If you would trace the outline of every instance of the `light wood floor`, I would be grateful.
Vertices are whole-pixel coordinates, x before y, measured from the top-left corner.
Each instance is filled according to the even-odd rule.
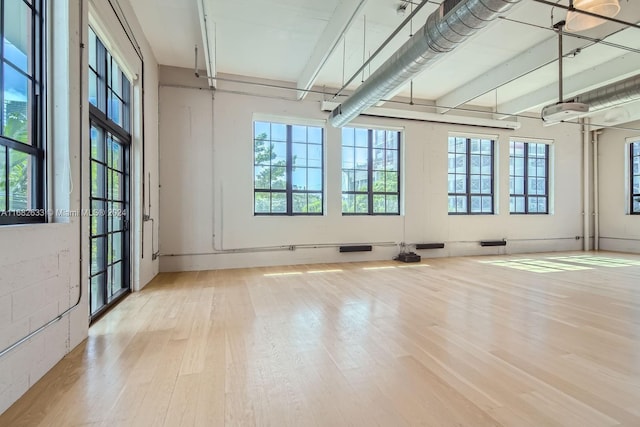
[[[420,265],[388,262],[301,266],[159,275],[143,292],[132,295],[91,328],[89,338],[62,361],[1,417],[0,426],[306,426],[533,426],[640,426],[640,256],[605,253],[589,253],[424,260]]]

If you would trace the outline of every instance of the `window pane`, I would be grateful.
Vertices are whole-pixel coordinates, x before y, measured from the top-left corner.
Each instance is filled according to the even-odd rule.
[[[30,131],[30,127],[31,119],[28,106],[30,105],[31,101],[28,78],[6,63],[3,63],[3,71],[4,85],[3,89],[4,97],[4,109],[5,115],[3,133],[4,136],[26,144],[31,144]]]
[[[307,141],[307,127],[303,126],[292,126],[292,142],[299,142],[306,143]]]
[[[96,75],[91,69],[88,74],[89,74],[89,102],[95,106],[98,106],[98,93],[97,82],[98,80]]]
[[[492,173],[492,157],[490,156],[482,156],[481,161],[481,173],[484,174],[488,175]]]
[[[356,148],[355,151],[355,167],[358,169],[368,169],[368,159],[369,155],[368,153],[368,149],[364,148]]]
[[[474,213],[481,213],[482,211],[482,198],[479,196],[472,196],[471,199],[471,212]]]
[[[398,196],[392,195],[387,195],[386,198],[386,203],[387,213],[399,213],[399,203]]]
[[[286,202],[286,193],[272,193],[271,202],[271,213],[286,213],[287,209]]]
[[[385,196],[383,195],[374,195],[373,198],[373,212],[376,213],[385,213],[386,211],[386,203]]]
[[[91,165],[91,196],[95,198],[106,198],[105,189],[105,180],[100,177],[105,177],[105,167],[102,165],[92,160]]]
[[[255,122],[254,125],[254,136],[256,140],[269,140],[271,135],[270,130],[270,125],[269,123],[261,122]]]
[[[482,199],[482,212],[485,213],[491,213],[493,209],[493,198],[490,196],[483,196]]]
[[[286,135],[286,125],[282,124],[272,123],[271,126],[271,140],[274,141],[281,141],[283,142],[287,140]]]
[[[272,145],[271,161],[273,165],[280,165],[284,166],[286,163],[287,146],[286,142],[273,142]]]
[[[377,171],[373,173],[373,191],[376,192],[384,192],[385,190],[385,174],[386,173]]]
[[[355,195],[353,194],[343,194],[342,197],[342,212],[345,213],[355,213]]]
[[[355,199],[356,205],[356,213],[368,213],[369,211],[369,207],[368,196],[366,195],[358,194]]]
[[[386,187],[385,191],[388,192],[398,192],[398,176],[397,172],[387,172],[386,175]]]
[[[466,176],[464,175],[456,175],[456,193],[466,193],[467,191],[467,185]]]
[[[308,127],[307,130],[308,138],[308,142],[312,144],[322,144],[323,142],[323,129],[319,127]]]
[[[450,174],[452,173],[448,174],[448,193],[452,193],[456,192],[456,178],[455,174]]]
[[[368,147],[368,131],[365,129],[356,128],[355,131],[355,145],[358,147]]]
[[[470,179],[470,192],[475,194],[480,193],[481,188],[480,187],[480,176],[471,176]]]
[[[270,168],[265,166],[256,166],[255,169],[254,188],[259,189],[270,189]]]
[[[480,164],[481,160],[479,155],[471,155],[471,166],[470,170],[472,174],[479,174],[481,170]]]
[[[484,194],[491,194],[492,192],[492,181],[491,177],[487,177],[483,176],[481,180],[481,193]]]
[[[88,58],[89,64],[94,70],[97,69],[97,60],[96,35],[90,26],[89,29],[89,41]]]
[[[254,211],[257,213],[270,213],[270,193],[260,192],[255,192],[255,202]]]
[[[106,265],[104,263],[105,259],[104,253],[105,247],[105,243],[106,241],[104,237],[99,237],[91,239],[91,249],[92,253],[91,260],[91,273],[92,275],[104,270]]]
[[[322,191],[322,170],[318,168],[309,168],[308,171],[308,179],[307,183],[308,185],[308,189],[312,191]]]
[[[271,167],[271,189],[286,189],[286,167]]]
[[[309,144],[307,148],[308,150],[307,160],[308,162],[308,166],[322,168],[322,145]]]
[[[386,131],[380,130],[376,130],[372,133],[374,133],[373,146],[373,148],[384,148],[386,145]]]
[[[294,193],[293,196],[293,211],[299,213],[303,213],[307,212],[307,194],[305,193],[299,194],[301,193]]]
[[[343,129],[342,127],[342,146],[353,146],[355,145],[355,141],[354,137],[355,133],[355,129],[351,128],[344,127]]]
[[[342,152],[342,168],[345,169],[351,169],[355,168],[355,151],[353,148],[349,147],[343,147]]]
[[[392,149],[397,150],[398,148],[398,132],[392,131],[388,131],[387,134],[387,139],[386,148],[388,149]]]
[[[456,197],[454,196],[449,196],[448,199],[448,212],[451,213],[455,213],[456,211]]]
[[[303,144],[293,143],[292,146],[292,154],[293,166],[306,167],[307,165],[307,145]]]
[[[633,194],[640,194],[640,175],[638,175],[633,177]]]
[[[311,213],[322,213],[323,209],[322,202],[322,194],[320,193],[310,193],[307,195],[308,203],[308,212]]]
[[[456,199],[456,211],[459,212],[467,212],[467,197],[465,196],[457,196]]]
[[[105,233],[105,226],[104,219],[105,217],[97,214],[98,212],[102,212],[106,210],[106,206],[105,202],[93,200],[91,203],[92,214],[91,217],[91,235],[93,236]]]
[[[355,171],[347,170],[343,170],[342,173],[342,191],[355,191]]]
[[[307,168],[295,168],[292,173],[292,190],[307,190]]]
[[[481,143],[481,150],[482,154],[487,155],[491,155],[492,147],[492,141],[490,140],[482,140]]]
[[[456,158],[456,167],[455,172],[461,174],[467,174],[466,155],[457,155]]]
[[[372,153],[373,155],[373,170],[384,170],[386,165],[385,160],[385,150],[383,149],[373,149]]]
[[[32,42],[31,37],[32,33],[31,20],[32,13],[29,7],[21,1],[11,0],[13,1],[3,1],[4,11],[4,31],[3,35],[4,51],[4,57],[20,70],[28,75],[32,75],[31,71],[32,55],[31,48]]]
[[[9,210],[13,211],[18,210],[31,209],[32,207],[30,200],[32,167],[31,160],[31,156],[25,153],[10,149],[8,149],[9,153]]]

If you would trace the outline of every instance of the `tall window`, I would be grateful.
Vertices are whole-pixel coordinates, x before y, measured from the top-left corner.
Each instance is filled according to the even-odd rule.
[[[356,128],[350,128],[344,127],[342,131],[342,212],[346,215],[399,215],[400,211],[400,149],[401,135],[400,131]]]
[[[0,47],[0,58],[2,62],[0,70],[0,144],[0,224],[13,224],[45,221],[44,204],[44,127],[43,88],[44,37],[43,0],[11,0],[0,3],[0,32],[2,36],[2,43]]]
[[[548,214],[549,170],[549,149],[547,144],[510,140],[510,213],[515,214]]]
[[[323,215],[323,129],[319,127],[255,121],[254,126],[254,215]]]
[[[490,139],[450,136],[448,140],[448,214],[494,214],[494,169],[493,165],[494,149],[494,141]]]
[[[102,42],[90,27],[89,32],[89,80],[91,167],[90,186],[91,228],[90,313],[93,318],[124,294],[130,288],[129,239],[130,176],[131,114],[131,84]]]
[[[630,169],[631,183],[631,214],[640,214],[640,141],[630,144],[630,159],[631,165]]]

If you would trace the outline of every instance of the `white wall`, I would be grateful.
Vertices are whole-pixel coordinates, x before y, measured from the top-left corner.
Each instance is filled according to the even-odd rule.
[[[334,247],[254,251],[248,248],[266,248],[286,246],[389,242],[445,242],[445,250],[421,251],[422,256],[445,256],[581,249],[582,242],[574,237],[582,235],[582,143],[579,125],[561,125],[542,127],[538,119],[526,119],[519,131],[511,131],[390,119],[359,117],[354,123],[366,125],[404,127],[403,178],[404,216],[341,216],[341,151],[340,130],[326,125],[325,215],[318,217],[262,217],[253,215],[252,122],[254,113],[306,119],[326,119],[328,113],[320,111],[319,99],[301,102],[227,92],[231,87],[221,82],[214,97],[209,91],[183,87],[191,84],[202,86],[187,77],[188,71],[161,68],[160,112],[161,215],[163,219],[160,232],[161,271],[169,271],[392,258],[397,252],[397,247],[375,247],[372,253],[342,254]],[[447,138],[450,131],[499,135],[498,149],[497,216],[448,216],[447,211]],[[553,139],[554,211],[552,215],[536,216],[508,215],[508,190],[509,140],[511,136]],[[504,239],[510,241],[505,248],[481,248],[478,243],[480,239]],[[256,91],[260,89],[236,85],[233,89]]]
[[[63,357],[87,337],[89,320],[88,295],[88,219],[58,217],[45,224],[0,227],[0,346],[0,352],[33,331],[75,306],[57,322],[0,358],[0,414],[9,407]],[[48,88],[48,133],[46,146],[49,176],[49,208],[71,210],[88,208],[88,149],[81,154],[81,146],[89,148],[88,129],[86,54],[81,59],[80,40],[85,40],[89,13],[89,3],[83,0],[50,0],[49,5],[52,52],[48,55],[50,66]],[[147,168],[157,185],[157,93],[158,77],[157,64],[127,1],[119,0],[142,47],[145,60],[145,98],[148,108],[145,125],[147,145]],[[133,281],[143,286],[157,274],[159,263],[151,261],[151,223],[147,223],[148,231],[145,235],[145,259],[140,261],[139,249],[133,253]],[[141,228],[140,194],[140,128],[134,131],[134,163],[133,180],[138,183],[134,190],[134,217],[140,217],[133,227]],[[113,49],[126,52],[119,25],[108,25]],[[113,22],[113,10],[104,8],[106,1],[98,0],[91,7],[97,6],[106,22]],[[157,189],[152,192],[152,216],[158,218]],[[81,266],[81,249],[85,260]],[[76,306],[81,291],[83,297]],[[80,176],[81,162],[84,170]]]
[[[640,253],[640,216],[628,214],[629,210],[629,149],[627,138],[633,137],[640,141],[640,132],[611,129],[605,129],[599,137],[599,162],[600,213],[599,217],[600,229],[600,249],[607,250]],[[640,121],[627,126],[631,128],[640,128]]]

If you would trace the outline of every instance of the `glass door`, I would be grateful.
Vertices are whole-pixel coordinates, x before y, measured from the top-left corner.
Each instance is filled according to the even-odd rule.
[[[130,289],[129,236],[129,146],[114,134],[92,122],[91,127],[91,261],[90,298],[90,314],[94,318]]]

